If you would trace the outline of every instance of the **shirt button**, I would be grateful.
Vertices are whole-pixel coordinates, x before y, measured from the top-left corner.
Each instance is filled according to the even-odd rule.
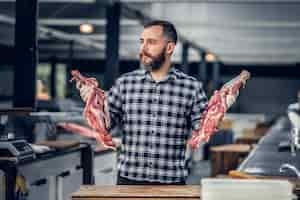
[[[148,163],[149,167],[153,167],[153,163],[151,162]]]

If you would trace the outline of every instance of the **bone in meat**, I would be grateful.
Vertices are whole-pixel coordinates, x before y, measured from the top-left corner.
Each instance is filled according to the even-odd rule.
[[[71,81],[75,80],[76,81],[88,87],[90,87],[91,92],[87,99],[83,114],[89,126],[93,128],[99,135],[98,141],[101,141],[105,147],[115,149],[115,144],[113,143],[111,135],[109,134],[107,130],[110,126],[110,119],[108,109],[107,98],[106,100],[105,92],[98,87],[98,83],[95,78],[87,78],[81,75],[79,71],[74,69],[71,73],[73,77],[72,77]]]
[[[209,101],[206,109],[203,114],[199,125],[199,129],[192,132],[192,138],[188,142],[191,146],[193,150],[198,147],[200,143],[204,141],[208,142],[210,137],[213,133],[217,131],[217,127],[222,120],[226,112],[235,101],[239,93],[240,88],[246,84],[246,80],[250,78],[250,74],[247,70],[243,70],[240,75],[230,81],[223,86],[219,91],[215,91],[214,94]]]

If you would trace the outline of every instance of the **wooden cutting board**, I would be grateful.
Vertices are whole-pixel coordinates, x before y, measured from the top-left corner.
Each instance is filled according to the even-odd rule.
[[[79,191],[72,194],[72,200],[120,200],[124,199],[131,200],[140,200],[144,199],[151,200],[156,199],[171,200],[175,199],[198,200],[200,199],[200,186],[192,185],[177,186],[169,185],[152,185],[154,186],[149,185],[143,186],[141,185],[135,186],[119,185],[117,186],[100,185],[96,186],[81,186]]]
[[[43,145],[53,148],[60,149],[64,149],[74,147],[80,145],[80,142],[79,141],[69,140],[59,140],[55,141],[42,141],[35,143],[39,145]]]

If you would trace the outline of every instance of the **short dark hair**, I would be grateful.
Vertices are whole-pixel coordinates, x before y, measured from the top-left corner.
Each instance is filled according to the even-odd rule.
[[[144,25],[144,28],[147,28],[153,26],[162,26],[163,30],[163,32],[164,36],[168,38],[171,42],[177,43],[177,32],[174,25],[171,22],[163,20],[154,20],[149,22]]]

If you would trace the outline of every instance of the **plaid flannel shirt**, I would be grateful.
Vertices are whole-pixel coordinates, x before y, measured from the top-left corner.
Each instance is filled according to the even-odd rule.
[[[108,93],[108,103],[113,127],[117,122],[122,129],[122,149],[118,161],[118,169],[121,176],[130,179],[141,181],[145,181],[167,183],[173,183],[185,180],[188,174],[185,156],[186,146],[187,140],[190,135],[192,129],[197,129],[201,116],[207,105],[207,99],[200,82],[193,78],[172,67],[164,80],[158,82],[152,79],[151,74],[144,69],[141,69],[122,75]]]

